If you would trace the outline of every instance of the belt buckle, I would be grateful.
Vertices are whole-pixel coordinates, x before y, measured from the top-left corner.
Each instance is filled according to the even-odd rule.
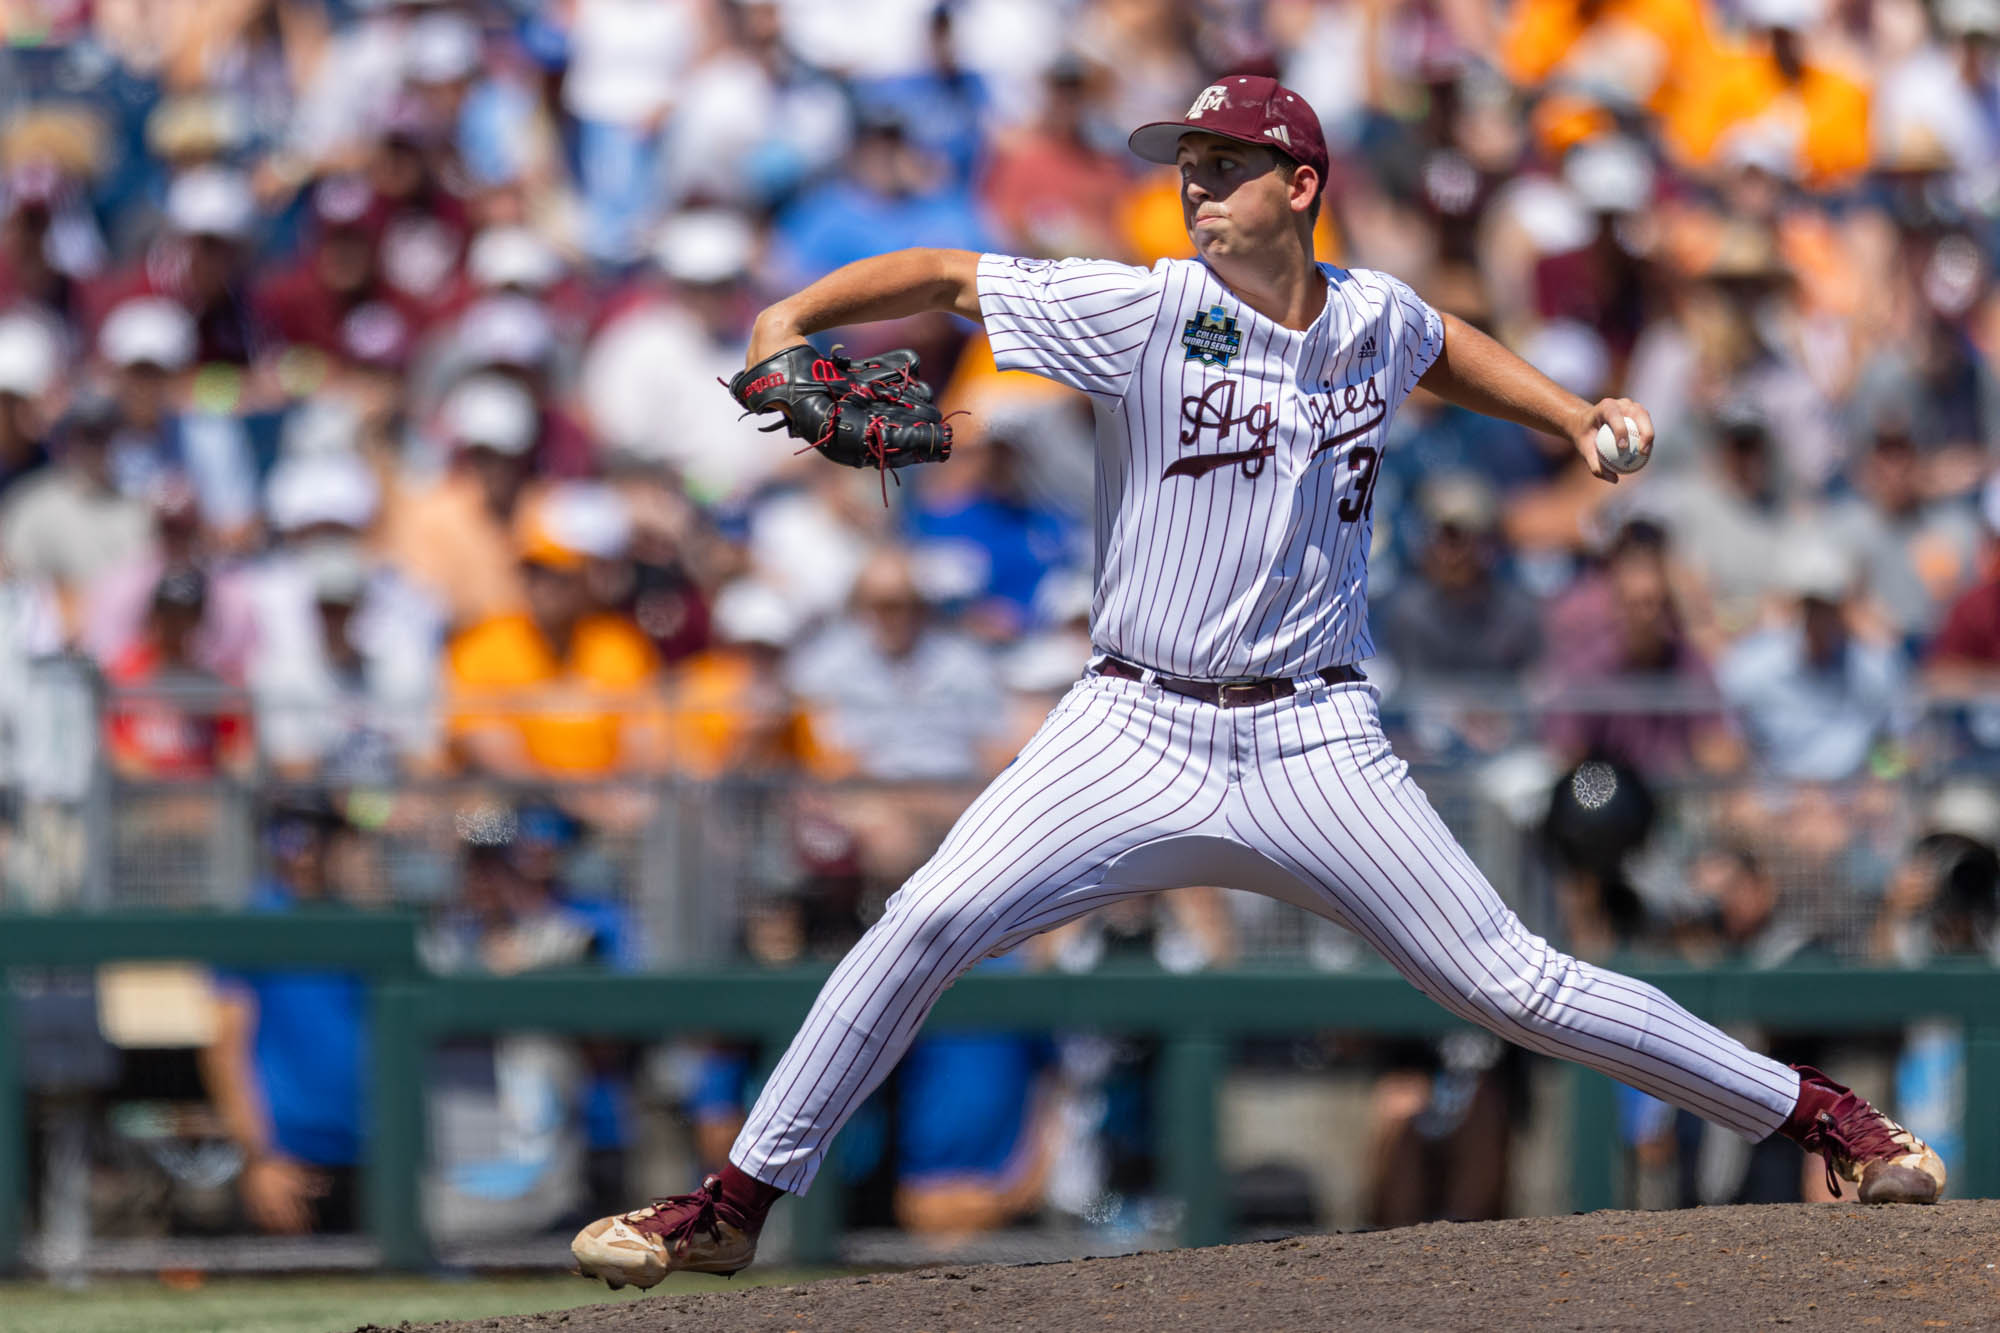
[[[1260,681],[1221,682],[1218,687],[1218,703],[1224,707],[1248,706],[1263,702],[1266,696],[1262,692],[1265,685]],[[1241,698],[1233,698],[1232,693],[1241,694]]]

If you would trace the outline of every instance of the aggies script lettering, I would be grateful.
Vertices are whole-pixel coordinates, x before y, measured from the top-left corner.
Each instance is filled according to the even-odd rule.
[[[1246,479],[1261,475],[1265,463],[1275,452],[1275,446],[1266,442],[1277,423],[1277,414],[1269,402],[1256,403],[1238,416],[1234,410],[1238,392],[1238,381],[1226,377],[1210,384],[1198,394],[1182,398],[1180,413],[1184,427],[1178,435],[1182,447],[1199,443],[1205,430],[1212,429],[1219,444],[1232,428],[1242,425],[1254,443],[1252,448],[1184,457],[1170,464],[1161,479],[1177,476],[1200,478],[1222,467],[1238,463]]]
[[[1216,444],[1222,444],[1234,428],[1241,427],[1251,441],[1251,447],[1185,456],[1168,465],[1161,480],[1179,476],[1198,478],[1235,464],[1247,480],[1258,477],[1277,448],[1267,440],[1277,423],[1277,413],[1270,402],[1260,402],[1236,412],[1239,381],[1226,377],[1181,400],[1179,443],[1184,447],[1199,444],[1205,432],[1213,431]],[[1386,417],[1389,409],[1373,375],[1365,380],[1304,397],[1305,413],[1319,439],[1307,461],[1375,430]],[[1337,511],[1343,520],[1355,521],[1368,512],[1377,473],[1378,449],[1367,445],[1355,447],[1347,456],[1348,470],[1356,476],[1353,492],[1342,499]],[[1352,425],[1344,424],[1353,417],[1361,418]]]

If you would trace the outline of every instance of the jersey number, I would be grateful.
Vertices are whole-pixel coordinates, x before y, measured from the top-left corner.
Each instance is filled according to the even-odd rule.
[[[1337,513],[1341,520],[1351,522],[1359,521],[1370,513],[1373,492],[1378,475],[1377,463],[1380,451],[1370,446],[1359,446],[1348,454],[1349,471],[1360,475],[1350,493],[1339,502]]]

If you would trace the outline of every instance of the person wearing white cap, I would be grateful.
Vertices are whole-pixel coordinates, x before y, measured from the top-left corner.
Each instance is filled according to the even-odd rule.
[[[244,366],[260,351],[260,337],[245,294],[245,263],[257,223],[257,205],[247,178],[229,167],[201,166],[182,173],[169,185],[165,209],[170,235],[163,237],[147,260],[145,286],[175,298],[196,321],[198,359]]]
[[[800,632],[800,619],[780,590],[753,579],[743,577],[722,587],[710,610],[712,645],[677,664],[673,678],[673,760],[677,772],[696,778],[795,769],[809,751],[807,726],[784,676],[785,654]]]
[[[1862,774],[1873,757],[1900,744],[1915,720],[1907,672],[1898,649],[1858,632],[1851,622],[1851,603],[1860,571],[1850,553],[1823,537],[1803,532],[1792,537],[1778,554],[1779,582],[1793,600],[1789,622],[1738,639],[1718,664],[1717,677],[1726,699],[1736,709],[1757,763],[1777,777],[1808,782],[1834,782]]]
[[[62,159],[33,152],[13,154],[0,171],[0,263],[6,304],[36,305],[72,323],[84,318],[90,284],[101,276],[108,258],[107,246],[91,204],[90,181],[98,154],[93,150]],[[46,128],[81,116],[94,120],[90,113],[49,100],[40,106],[16,105],[7,122],[9,135],[29,132],[38,119]]]
[[[835,168],[850,142],[853,113],[848,87],[825,72],[833,66],[800,59],[796,52],[821,49],[794,46],[782,31],[782,11],[803,9],[760,0],[718,7],[717,19],[728,36],[677,81],[677,102],[663,128],[662,191],[670,207],[680,207],[699,199],[741,206],[770,207],[788,198],[801,184]],[[1017,25],[1026,0],[1004,0]]]
[[[199,350],[197,324],[181,304],[164,296],[140,296],[121,303],[108,314],[98,334],[98,355],[111,372],[110,387],[120,412],[119,429],[112,445],[112,461],[119,486],[129,494],[142,495],[163,476],[184,472],[199,494],[203,521],[220,532],[241,533],[255,516],[255,465],[242,421],[232,414],[192,410],[188,405],[190,373]]]
[[[461,150],[485,59],[484,38],[479,24],[465,11],[441,6],[419,16],[410,28],[403,48],[406,93],[421,120],[433,128],[441,145],[448,145],[455,166],[466,166]]]
[[[542,439],[535,401],[512,377],[484,372],[462,379],[447,393],[435,419],[433,435],[452,452],[447,473],[431,485],[400,488],[384,520],[383,549],[406,576],[443,605],[452,624],[467,624],[521,609],[527,596],[515,559],[511,524],[516,510],[531,491],[529,457]]]
[[[168,224],[184,237],[208,237],[239,245],[250,238],[256,219],[256,205],[249,184],[241,174],[224,166],[201,166],[186,171],[172,181],[167,192],[165,210]]]
[[[607,322],[586,349],[580,376],[581,401],[599,438],[612,450],[630,457],[673,467],[694,497],[709,504],[742,497],[787,463],[793,448],[777,437],[760,434],[726,395],[718,401],[703,388],[715,378],[728,379],[740,366],[752,316],[746,282],[756,247],[756,236],[744,216],[718,208],[679,213],[662,225],[653,251],[659,277],[626,312]]]
[[[515,552],[527,591],[524,609],[473,624],[454,636],[447,649],[448,677],[457,699],[451,723],[455,747],[476,769],[506,778],[587,777],[655,772],[665,759],[665,712],[657,697],[661,660],[652,642],[630,613],[607,600],[602,589],[618,583],[631,533],[631,516],[621,494],[603,482],[560,482],[523,501],[515,518]]]
[[[796,652],[790,668],[791,683],[812,712],[816,737],[825,743],[825,770],[880,780],[967,780],[997,769],[1005,760],[998,750],[1008,720],[993,653],[979,642],[934,622],[931,604],[919,589],[911,555],[901,548],[883,547],[873,551],[853,585],[850,613],[832,623]]]
[[[17,481],[48,463],[42,399],[56,380],[63,358],[58,332],[45,320],[24,310],[0,315],[0,497]]]
[[[466,263],[467,275],[481,292],[510,292],[532,296],[546,291],[564,277],[564,261],[554,247],[535,228],[519,225],[496,225],[477,233],[469,248]]]
[[[255,570],[259,633],[248,676],[256,697],[259,739],[275,771],[288,779],[382,783],[432,763],[438,743],[433,696],[441,613],[431,599],[368,554],[364,541],[380,511],[379,485],[370,468],[353,452],[333,451],[286,458],[273,471],[266,485],[266,512],[280,543]]]
[[[285,153],[272,165],[301,182],[331,164],[355,161],[365,150],[366,142],[380,126],[386,109],[395,103],[411,73],[409,50],[412,30],[433,6],[423,0],[365,0],[348,8],[360,11],[353,21],[335,26],[326,38],[309,80],[300,86]]]
[[[1736,395],[1711,418],[1692,417],[1691,428],[1708,434],[1696,457],[1667,472],[1633,501],[1632,511],[1656,521],[1671,533],[1678,558],[1696,575],[1705,594],[1696,623],[1711,622],[1723,637],[1732,637],[1753,626],[1773,591],[1787,527],[1784,503],[1786,476],[1778,430],[1795,431],[1799,419],[1780,416],[1750,395]]]
[[[1657,175],[1652,152],[1630,137],[1614,134],[1593,138],[1571,149],[1563,161],[1562,184],[1583,210],[1587,234],[1578,245],[1545,255],[1538,261],[1535,283],[1543,316],[1579,321],[1610,342],[1610,352],[1620,360],[1629,355],[1641,331],[1641,257],[1631,240],[1652,206]]]
[[[510,286],[474,301],[458,316],[444,358],[444,377],[450,381],[473,374],[501,376],[512,381],[529,394],[535,406],[538,433],[537,472],[554,477],[581,477],[595,474],[596,450],[589,433],[565,406],[560,388],[569,382],[580,332],[567,321],[559,323],[548,299],[554,292],[531,292],[520,286]]]
[[[1849,469],[1852,492],[1827,504],[1816,527],[1856,557],[1871,611],[1883,618],[1913,649],[1938,626],[1945,605],[1977,576],[1982,538],[1980,519],[1962,500],[1932,498],[1926,493],[1929,462],[1906,408],[1890,405],[1876,410],[1872,427],[1856,444],[1858,456]]]
[[[347,315],[367,302],[381,284],[376,255],[375,197],[367,181],[358,175],[345,174],[326,177],[313,188],[305,242],[296,261],[260,273],[253,289],[256,308],[272,339],[289,347],[305,346],[329,353],[339,351],[341,323]]]
[[[1413,566],[1387,596],[1382,625],[1382,646],[1398,671],[1413,677],[1463,675],[1498,677],[1517,674],[1531,666],[1540,648],[1539,613],[1534,599],[1497,567],[1503,552],[1499,500],[1490,484],[1476,473],[1439,471],[1427,477],[1415,495],[1424,539]]]

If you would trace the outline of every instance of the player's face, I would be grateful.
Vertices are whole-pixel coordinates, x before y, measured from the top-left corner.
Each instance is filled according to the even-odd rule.
[[[1185,224],[1202,258],[1244,254],[1268,247],[1293,232],[1296,217],[1309,202],[1313,186],[1309,172],[1295,172],[1271,150],[1203,133],[1183,135],[1177,155]]]

